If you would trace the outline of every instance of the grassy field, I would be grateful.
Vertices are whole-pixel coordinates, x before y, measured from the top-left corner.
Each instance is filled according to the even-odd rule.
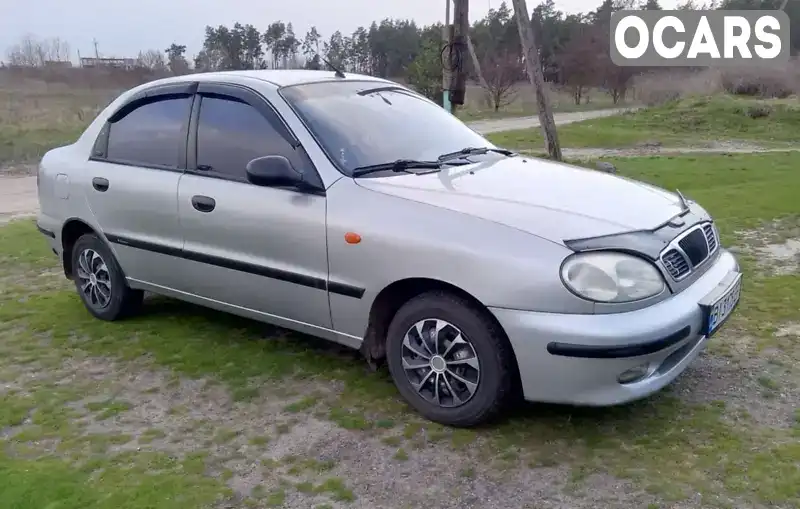
[[[149,298],[143,316],[114,325],[91,319],[31,221],[16,221],[0,229],[0,496],[3,507],[18,509],[137,509],[259,507],[346,508],[485,507],[493,501],[500,507],[535,508],[800,507],[800,275],[787,241],[800,237],[797,191],[800,187],[800,154],[765,155],[650,157],[613,160],[622,174],[682,191],[705,206],[718,220],[726,244],[736,246],[745,272],[745,289],[739,310],[688,372],[664,392],[639,403],[608,409],[581,409],[541,405],[522,405],[491,427],[471,431],[449,429],[421,420],[401,402],[384,369],[373,373],[350,352],[305,337],[167,299]]]
[[[60,87],[49,89],[45,87],[26,90],[4,88],[0,87],[0,164],[11,162],[22,162],[36,159],[53,147],[74,142],[99,111],[111,101],[118,92],[114,90],[77,90]]]
[[[742,142],[767,147],[779,147],[798,142],[800,129],[800,103],[796,99],[762,101],[723,95],[712,97],[687,98],[660,106],[630,112],[623,115],[592,120],[563,126],[558,129],[559,137],[563,147],[601,147],[605,148],[632,147],[645,143],[660,143],[668,147],[695,147],[709,146],[721,142]],[[542,138],[540,128],[501,132],[487,136],[493,143],[509,148],[520,149],[540,146]]]

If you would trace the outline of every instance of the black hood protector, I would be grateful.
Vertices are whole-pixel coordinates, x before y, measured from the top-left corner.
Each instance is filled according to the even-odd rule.
[[[567,240],[563,241],[566,246],[575,252],[610,250],[643,256],[655,261],[663,250],[675,237],[699,223],[710,221],[710,219],[706,214],[688,209],[659,226],[651,230],[638,230],[597,237]]]

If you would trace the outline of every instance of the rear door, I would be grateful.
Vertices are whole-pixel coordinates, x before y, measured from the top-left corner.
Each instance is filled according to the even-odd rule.
[[[110,242],[124,272],[129,279],[172,288],[180,284],[181,261],[179,257],[183,242],[179,221],[177,200],[178,184],[186,165],[186,144],[190,114],[197,83],[181,83],[157,87],[139,94],[109,118],[98,137],[85,173],[83,185],[88,204],[97,223]]]
[[[330,329],[331,321],[327,292],[326,199],[324,195],[304,192],[291,188],[273,188],[253,185],[247,181],[245,167],[250,160],[263,156],[278,155],[286,157],[306,178],[321,184],[320,178],[304,149],[292,141],[293,137],[281,118],[263,97],[249,89],[235,85],[200,83],[190,129],[187,171],[179,183],[178,206],[183,235],[187,291],[199,296],[271,316],[276,323],[311,332],[318,328]]]

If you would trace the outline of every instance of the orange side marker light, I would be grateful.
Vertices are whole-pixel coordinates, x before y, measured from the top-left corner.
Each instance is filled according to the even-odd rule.
[[[348,232],[344,234],[345,241],[349,244],[357,244],[361,242],[361,237],[359,234],[352,232]]]

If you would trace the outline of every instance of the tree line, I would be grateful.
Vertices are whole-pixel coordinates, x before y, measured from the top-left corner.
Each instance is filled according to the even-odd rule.
[[[443,57],[443,26],[439,24],[421,26],[410,20],[384,19],[346,34],[338,30],[325,37],[313,26],[303,35],[296,33],[291,22],[276,21],[261,29],[251,24],[236,23],[232,26],[206,26],[202,49],[193,57],[187,56],[186,45],[176,42],[164,51],[152,50],[141,52],[138,59],[140,66],[155,70],[177,73],[248,69],[321,69],[331,65],[346,72],[362,73],[405,81],[424,94],[433,97],[441,93]],[[622,9],[661,10],[658,0],[605,0],[595,10],[577,14],[567,14],[557,9],[553,0],[545,0],[532,9],[531,20],[546,81],[568,88],[576,103],[580,103],[589,88],[603,88],[615,102],[624,98],[634,76],[645,69],[615,66],[608,55],[611,12]],[[471,78],[479,81],[487,92],[487,101],[497,110],[510,99],[515,83],[525,79],[524,63],[514,11],[505,2],[473,22],[470,29],[471,55],[462,57]],[[783,4],[782,0],[712,0],[710,4],[697,4],[695,0],[684,0],[678,9],[778,9]],[[12,48],[8,55],[10,64],[41,65],[47,56],[29,44]],[[792,22],[792,52],[800,50],[800,2],[789,2],[785,9]],[[51,49],[62,43],[44,45]]]
[[[203,47],[191,63],[198,72],[225,69],[291,68],[322,69],[329,63],[342,70],[404,80],[429,97],[440,94],[442,78],[442,42],[443,26],[439,24],[420,26],[411,20],[383,19],[347,34],[337,31],[325,37],[313,26],[303,35],[296,33],[291,22],[275,21],[260,32],[254,25],[237,23],[232,26],[206,27]],[[595,10],[578,14],[568,14],[557,9],[553,0],[544,0],[532,10],[531,19],[546,81],[569,88],[576,103],[580,103],[589,88],[601,87],[617,102],[625,96],[633,77],[645,69],[619,67],[611,63],[608,50],[611,12],[623,9],[662,10],[658,0],[605,0]],[[526,79],[514,11],[504,2],[498,8],[490,10],[486,16],[473,22],[469,33],[473,54],[464,60],[472,79],[479,80],[487,91],[488,100],[496,110],[510,99],[515,82]],[[779,9],[783,0],[726,0],[700,4],[693,0],[684,0],[677,9]],[[800,50],[800,2],[791,2],[785,8],[792,21],[792,49]],[[166,51],[172,71],[189,67],[189,61],[181,60],[186,46],[173,45]]]

